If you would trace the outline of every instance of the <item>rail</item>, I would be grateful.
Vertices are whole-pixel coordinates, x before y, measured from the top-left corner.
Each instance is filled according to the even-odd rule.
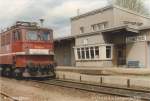
[[[7,99],[8,100],[9,99],[11,101],[19,101],[19,100],[5,93],[1,92],[0,93],[1,97],[2,95],[1,100],[3,96],[4,100]]]
[[[130,98],[143,100],[146,101],[150,101],[150,91],[139,90],[133,89],[129,89],[116,87],[112,87],[97,85],[89,84],[78,82],[67,81],[55,79],[50,79],[52,80],[39,81],[35,80],[31,80],[31,81],[39,83],[51,85],[64,87],[77,89],[82,90],[88,91],[91,92],[100,93],[105,94],[118,96]]]

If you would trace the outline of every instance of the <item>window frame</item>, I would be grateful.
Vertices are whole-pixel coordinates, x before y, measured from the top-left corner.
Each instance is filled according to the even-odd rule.
[[[107,46],[106,45],[106,59],[112,59],[112,46]],[[109,52],[109,57],[107,57],[107,50],[108,48],[107,47],[109,47],[110,51],[109,49],[110,54]]]
[[[84,27],[82,25],[80,28],[80,34],[83,34],[85,31]]]
[[[90,53],[89,47],[86,47],[85,50],[86,54],[85,52],[86,55],[86,59],[90,59],[91,58]]]
[[[106,21],[107,22],[103,22],[91,25],[92,32],[103,30],[107,28],[108,28],[108,22]]]
[[[97,24],[94,24],[92,25],[91,26],[93,32],[98,30]]]
[[[13,38],[12,36],[14,43],[16,41],[20,41],[22,36],[21,33],[21,31],[19,30],[15,30],[12,32]],[[17,39],[16,36],[16,32],[17,34]]]
[[[4,46],[5,44],[5,39],[6,41],[5,36],[6,38],[5,34],[2,34],[1,37],[1,46]]]
[[[81,59],[81,48],[77,48],[76,50],[77,54],[77,58],[80,59]]]
[[[95,51],[94,49],[95,53],[94,58],[97,59],[101,58],[100,57],[100,50],[99,46],[95,46]],[[97,55],[97,53],[98,53],[98,54]]]
[[[10,33],[6,33],[8,34],[5,34],[5,45],[6,45],[10,44],[11,38],[11,37]]]
[[[85,48],[81,48],[81,59],[86,59],[85,52]]]
[[[80,61],[93,60],[112,60],[113,56],[113,45],[111,44],[106,44],[104,45],[100,45],[86,46],[75,47],[74,49],[76,53],[75,52],[76,57],[75,55],[76,58],[76,61]],[[110,47],[110,58],[107,58],[106,53],[107,54],[106,50],[109,45]],[[87,51],[89,55],[88,57],[87,55]],[[101,56],[103,55],[101,54],[105,54],[105,55]],[[84,54],[84,58],[82,57]],[[79,56],[80,53],[80,58]]]
[[[28,30],[26,31],[25,40],[28,41],[43,41],[45,42],[49,41],[53,41],[53,36],[51,31],[39,30],[41,31],[37,30]],[[37,38],[31,39],[31,36],[33,37],[33,36]],[[34,36],[35,35],[37,36]],[[46,36],[48,37],[45,37]]]

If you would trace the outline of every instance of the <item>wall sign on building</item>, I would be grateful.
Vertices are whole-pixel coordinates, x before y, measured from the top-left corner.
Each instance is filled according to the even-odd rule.
[[[126,42],[129,43],[138,42],[142,41],[146,41],[146,35],[141,35],[143,36],[132,36],[126,37]]]

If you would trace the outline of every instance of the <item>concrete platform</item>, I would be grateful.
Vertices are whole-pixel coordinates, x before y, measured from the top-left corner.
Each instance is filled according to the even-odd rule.
[[[57,71],[56,73],[56,77],[59,79],[66,80],[70,80],[76,82],[80,82],[93,84],[98,85],[105,85],[112,86],[123,87],[136,88],[140,88],[149,89],[150,92],[150,79],[148,77],[140,76],[123,76],[119,75],[117,76],[111,75],[113,76],[109,75],[104,75],[106,76],[102,75],[104,76],[100,75],[89,75],[77,73],[71,72]]]
[[[123,87],[143,88],[148,88],[150,91],[150,69],[143,69],[123,68],[98,68],[90,67],[92,68],[76,67],[66,67],[58,66],[56,72],[57,78],[67,80],[72,80],[78,82],[82,82],[96,84],[100,85],[103,84]]]
[[[57,71],[65,71],[78,73],[83,74],[98,75],[139,75],[150,76],[150,68],[133,68],[117,67],[110,67],[112,68],[108,67],[101,68],[95,67],[73,67],[61,66],[57,66]]]

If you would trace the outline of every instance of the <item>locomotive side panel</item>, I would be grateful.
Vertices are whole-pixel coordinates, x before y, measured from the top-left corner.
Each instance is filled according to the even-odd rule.
[[[12,60],[13,55],[11,47],[11,43],[12,39],[11,41],[12,34],[11,36],[11,31],[3,33],[1,35],[1,41],[0,39],[1,43],[1,48],[0,52],[1,50],[0,60],[0,64],[10,64],[8,65],[12,64],[13,61]]]

